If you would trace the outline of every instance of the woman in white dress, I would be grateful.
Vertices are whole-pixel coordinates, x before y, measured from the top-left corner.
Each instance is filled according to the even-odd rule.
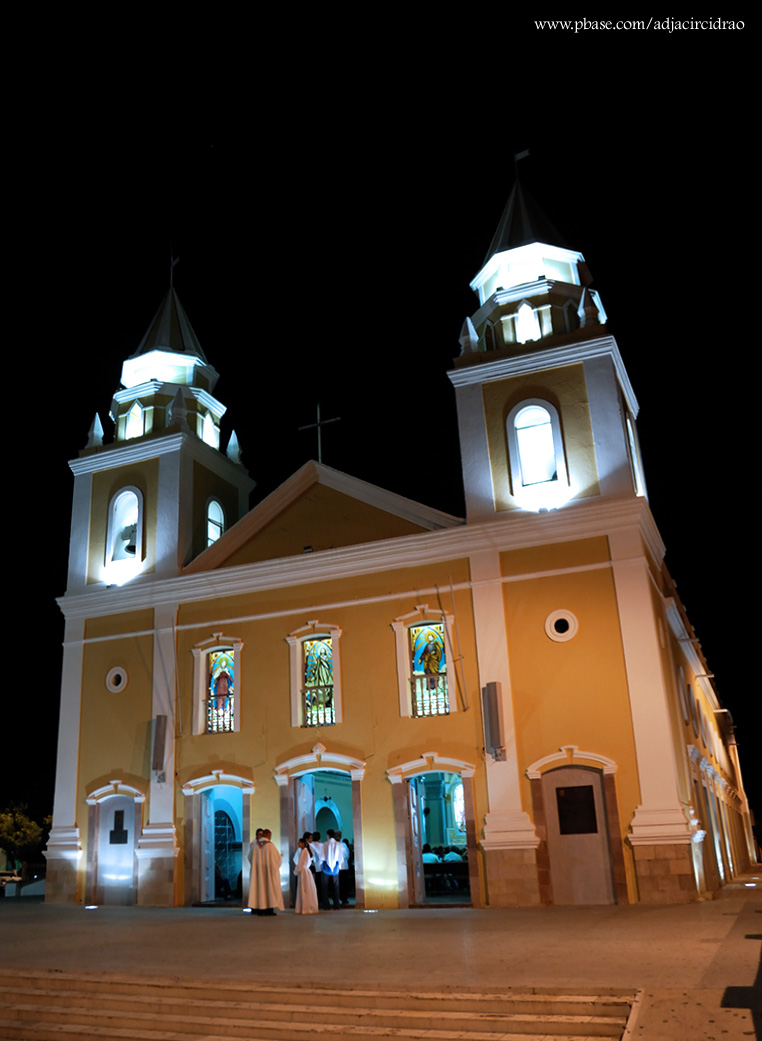
[[[297,880],[297,890],[294,910],[296,914],[311,914],[318,913],[319,908],[315,882],[310,868],[312,857],[309,849],[303,839],[298,839],[298,848],[294,857],[295,869]]]

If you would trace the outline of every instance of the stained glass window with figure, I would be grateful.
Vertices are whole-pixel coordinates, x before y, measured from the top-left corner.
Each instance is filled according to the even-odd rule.
[[[444,633],[443,623],[425,623],[409,627],[411,659],[412,707],[414,716],[430,716],[448,714],[449,710]]]
[[[207,696],[207,732],[212,733],[234,731],[235,709],[235,651],[229,648],[215,650],[208,654],[209,666]]]
[[[303,704],[303,714],[304,726],[322,726],[335,724],[332,638],[328,636],[316,636],[302,641],[304,675]]]

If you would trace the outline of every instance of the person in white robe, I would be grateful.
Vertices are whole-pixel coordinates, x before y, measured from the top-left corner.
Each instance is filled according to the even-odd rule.
[[[251,874],[248,905],[256,915],[274,915],[277,909],[284,909],[280,876],[282,857],[276,846],[271,841],[271,832],[265,829],[250,847],[249,858],[251,865]]]
[[[296,914],[316,914],[319,910],[317,892],[315,881],[310,866],[312,862],[312,855],[304,839],[299,839],[298,846],[294,859],[297,882],[297,889],[294,909]]]

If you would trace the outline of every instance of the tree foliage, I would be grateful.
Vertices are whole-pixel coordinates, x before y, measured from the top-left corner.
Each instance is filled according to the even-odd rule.
[[[9,859],[13,861],[18,860],[22,861],[36,859],[39,855],[44,838],[44,828],[27,815],[25,805],[20,806],[12,806],[0,813],[0,849],[5,851]]]

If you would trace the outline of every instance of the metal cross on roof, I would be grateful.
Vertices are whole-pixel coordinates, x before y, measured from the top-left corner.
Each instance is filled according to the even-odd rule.
[[[300,431],[317,429],[318,455],[318,462],[322,463],[322,426],[335,422],[340,421],[341,417],[336,417],[331,419],[323,420],[321,418],[320,404],[318,403],[316,407],[316,413],[317,419],[315,423],[302,426],[297,429]]]

